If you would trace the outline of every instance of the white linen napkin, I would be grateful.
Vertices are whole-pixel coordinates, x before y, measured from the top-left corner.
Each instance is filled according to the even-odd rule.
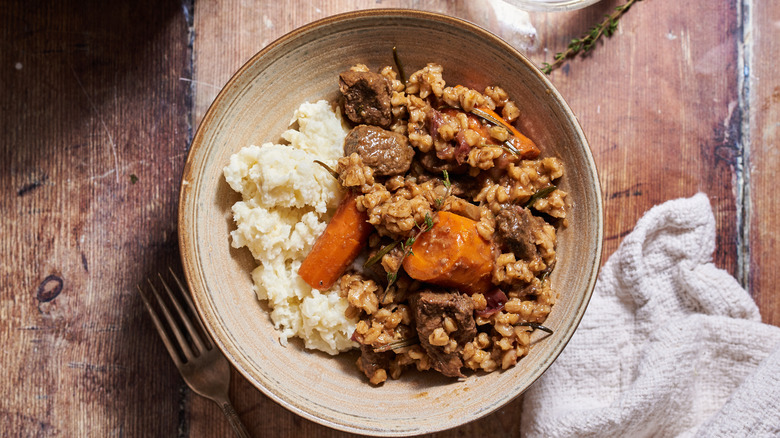
[[[761,323],[758,309],[751,297],[728,273],[715,267],[710,260],[715,247],[715,220],[707,197],[702,193],[690,198],[669,201],[648,211],[603,267],[591,301],[579,327],[563,352],[543,376],[525,393],[521,427],[522,437],[780,437],[780,328]]]

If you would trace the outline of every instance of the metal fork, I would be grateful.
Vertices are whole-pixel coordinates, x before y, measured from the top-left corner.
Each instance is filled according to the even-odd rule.
[[[236,413],[228,398],[228,391],[230,380],[230,365],[209,336],[196,312],[188,291],[170,267],[171,274],[176,283],[190,314],[194,317],[191,319],[162,276],[158,274],[159,279],[178,316],[179,322],[176,322],[174,316],[151,280],[147,279],[151,292],[152,299],[156,302],[167,322],[167,329],[151,302],[140,286],[136,286],[165,345],[184,380],[193,391],[217,403],[225,414],[237,436],[243,438],[248,438],[249,434]],[[181,325],[185,326],[187,335],[181,329]]]

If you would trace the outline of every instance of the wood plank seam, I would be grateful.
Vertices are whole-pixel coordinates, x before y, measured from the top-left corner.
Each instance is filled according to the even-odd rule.
[[[750,170],[750,152],[751,148],[750,123],[750,68],[753,62],[752,51],[752,0],[742,0],[737,3],[737,14],[739,22],[740,34],[737,43],[737,54],[738,66],[737,73],[738,105],[740,113],[739,135],[738,146],[740,150],[740,154],[737,158],[735,173],[736,179],[735,197],[736,207],[737,270],[736,277],[739,283],[752,294],[750,290],[750,229],[751,225]]]
[[[195,82],[191,79],[194,77],[195,59],[195,50],[194,43],[195,39],[194,18],[195,9],[194,0],[182,0],[181,4],[183,17],[187,27],[187,35],[186,33],[187,45],[186,74],[189,78],[179,78],[179,80],[188,80],[189,84],[188,90],[185,94],[184,98],[185,102],[185,123],[187,129],[185,143],[185,150],[189,152],[194,136],[195,126],[194,128],[195,92],[196,94]],[[177,438],[185,438],[190,436],[190,424],[189,417],[191,396],[191,392],[186,384],[182,383],[179,389],[177,428]]]
[[[195,58],[194,42],[195,38],[194,19],[195,13],[194,0],[182,0],[182,9],[187,27],[187,48],[189,52],[189,57],[187,69],[190,77],[189,84],[189,93],[185,96],[186,110],[186,123],[187,127],[186,150],[189,151],[194,135],[195,107],[194,103],[195,101],[196,85],[192,78],[194,78]]]

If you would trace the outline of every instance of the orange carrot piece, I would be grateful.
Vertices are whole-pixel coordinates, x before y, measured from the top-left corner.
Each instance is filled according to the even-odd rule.
[[[482,122],[483,119],[472,113],[454,108],[443,108],[441,113],[454,117],[461,113],[466,115],[468,128],[473,130],[479,134],[488,144],[500,144],[500,142],[490,136],[488,129]]]
[[[468,294],[487,292],[491,287],[491,276],[494,263],[491,242],[483,238],[477,231],[476,221],[449,212],[439,211],[437,215],[438,220],[431,229],[418,237],[412,247],[412,253],[404,259],[403,266],[408,275],[415,279],[446,287],[456,288]]]
[[[501,123],[503,127],[509,129],[514,138],[511,141],[512,144],[519,153],[521,158],[525,159],[528,158],[535,158],[539,156],[540,151],[533,141],[518,131],[515,127],[494,111],[486,107],[478,107],[478,109],[486,113],[494,118]]]
[[[356,196],[350,191],[341,202],[333,217],[328,224],[323,234],[318,237],[311,251],[303,261],[298,271],[301,278],[314,289],[327,290],[332,286],[355,259],[367,242],[369,236],[373,230],[373,226],[367,222],[368,218],[367,214],[358,210],[356,202]]]

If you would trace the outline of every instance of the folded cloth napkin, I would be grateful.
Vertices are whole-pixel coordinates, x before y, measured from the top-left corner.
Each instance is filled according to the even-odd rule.
[[[780,328],[761,323],[758,309],[751,297],[730,274],[713,266],[711,259],[715,246],[715,221],[707,196],[699,194],[691,198],[669,201],[648,211],[603,267],[591,301],[578,329],[558,359],[524,395],[521,435],[525,437],[780,437]]]

